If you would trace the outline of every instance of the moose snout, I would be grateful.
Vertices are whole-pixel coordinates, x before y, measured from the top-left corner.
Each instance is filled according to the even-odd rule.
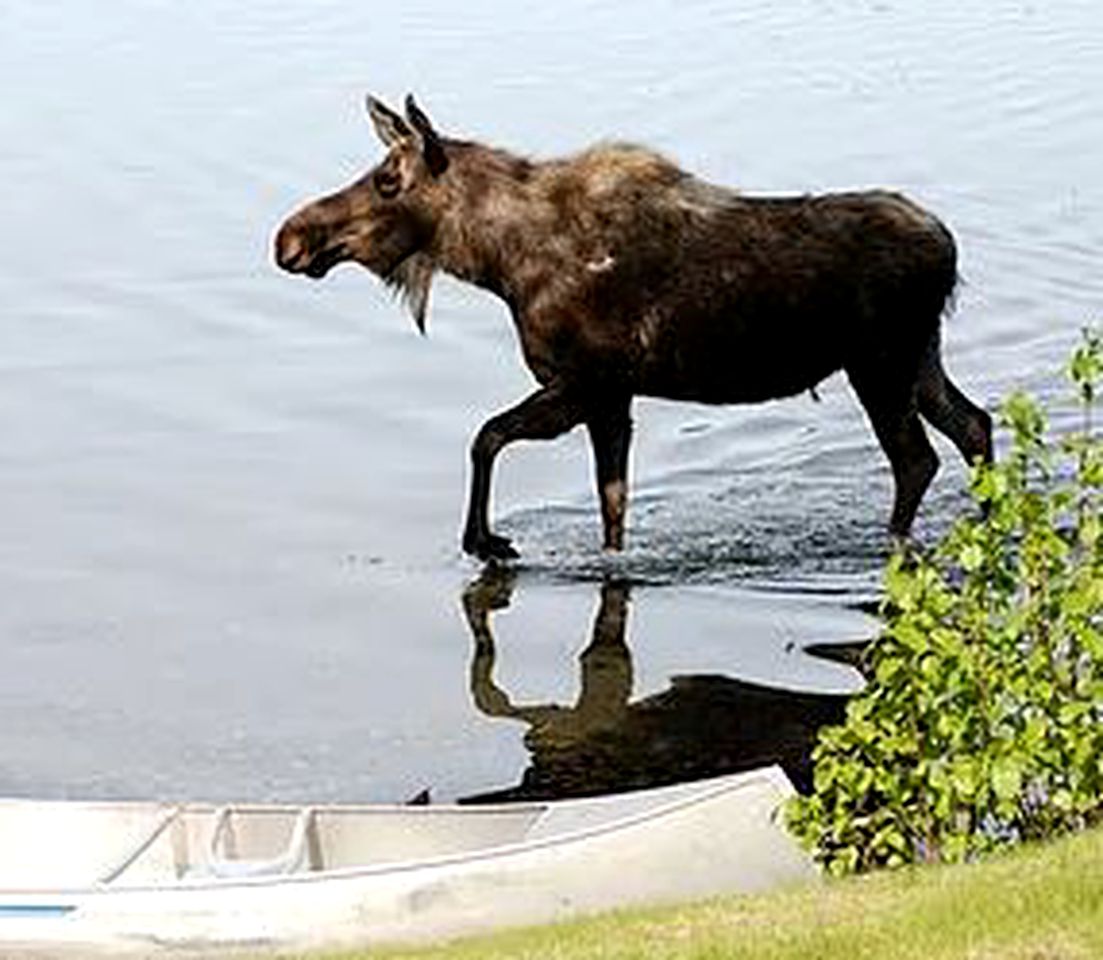
[[[322,279],[335,265],[349,258],[349,247],[333,231],[320,225],[312,218],[304,218],[297,214],[285,222],[276,234],[274,254],[276,262],[282,269],[295,274],[304,274],[314,279]]]
[[[298,272],[306,265],[308,258],[308,244],[301,228],[293,220],[289,220],[280,227],[276,235],[274,243],[274,255],[277,266],[289,272]]]

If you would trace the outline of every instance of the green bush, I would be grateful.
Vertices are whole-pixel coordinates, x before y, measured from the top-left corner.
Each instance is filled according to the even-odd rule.
[[[1103,443],[1093,433],[1092,414],[1103,373],[1103,344],[1098,334],[1087,331],[1069,366],[1083,416],[1081,427],[1054,447],[1046,443],[1046,418],[1032,398],[1017,392],[1002,405],[1002,423],[1011,433],[1011,451],[996,465],[976,467],[970,487],[981,516],[959,520],[936,548],[926,553],[899,551],[886,568],[882,634],[867,652],[868,686],[849,703],[845,723],[822,730],[814,754],[814,793],[793,800],[786,813],[789,826],[830,872],[838,874],[917,861],[964,861],[1001,846],[1078,829],[1103,818],[1103,540],[1099,495],[1103,482]]]

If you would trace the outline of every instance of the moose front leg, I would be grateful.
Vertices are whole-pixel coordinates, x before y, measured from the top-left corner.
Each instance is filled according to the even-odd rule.
[[[515,407],[493,417],[480,428],[471,447],[472,473],[469,504],[463,538],[463,550],[484,560],[514,558],[518,556],[508,539],[491,533],[488,518],[491,478],[494,460],[500,451],[511,442],[523,439],[552,439],[568,431],[583,420],[584,406],[570,389],[554,384],[536,391]]]
[[[630,396],[604,403],[600,411],[589,416],[587,422],[594,454],[597,484],[603,523],[603,546],[607,551],[620,551],[623,547],[624,524],[627,499],[627,475],[628,457],[631,438]]]

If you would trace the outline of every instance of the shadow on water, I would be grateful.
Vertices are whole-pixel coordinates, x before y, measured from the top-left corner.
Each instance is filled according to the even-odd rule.
[[[819,727],[842,721],[846,695],[785,690],[718,674],[674,675],[665,690],[633,700],[634,666],[628,639],[630,585],[612,578],[603,581],[588,643],[578,659],[580,689],[574,703],[517,703],[495,680],[496,647],[491,621],[493,612],[510,606],[517,575],[504,568],[488,568],[463,593],[463,607],[475,646],[470,665],[470,690],[476,708],[486,716],[521,721],[527,728],[523,739],[530,756],[529,765],[516,785],[462,798],[464,803],[549,799],[621,792],[722,775],[778,763],[800,790],[809,788],[811,780],[810,754]],[[816,645],[825,658],[853,666],[862,643]]]

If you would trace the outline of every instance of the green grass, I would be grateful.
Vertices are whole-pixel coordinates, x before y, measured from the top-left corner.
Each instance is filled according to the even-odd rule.
[[[724,898],[683,907],[625,911],[558,925],[513,931],[425,948],[380,949],[328,955],[325,960],[470,960],[575,960],[579,958],[682,958],[723,958],[727,960],[865,960],[869,958],[940,960],[1103,960],[1103,828],[1048,844],[1028,847],[977,865],[912,869],[848,879],[761,896]]]

